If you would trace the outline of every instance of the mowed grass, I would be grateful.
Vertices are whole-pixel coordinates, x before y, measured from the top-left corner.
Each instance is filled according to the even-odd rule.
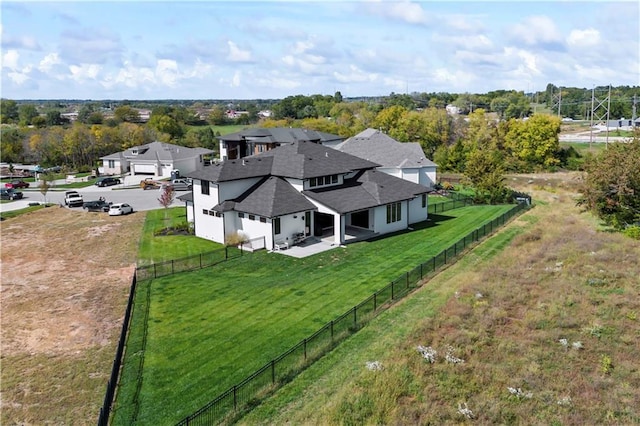
[[[160,209],[148,211],[147,214],[142,237],[139,245],[138,260],[138,266],[142,266],[196,255],[203,253],[223,249],[222,245],[200,238],[196,238],[191,235],[175,235],[155,236],[154,233],[164,228],[185,224],[187,220],[186,215],[185,207],[173,207],[166,209]]]
[[[550,202],[539,205],[429,282],[409,298],[391,308],[249,413],[238,424],[254,425],[305,424],[322,425],[357,424],[406,424],[623,425],[640,424],[640,379],[637,354],[640,337],[640,263],[640,243],[618,234],[598,231],[598,222],[575,206],[575,194],[558,188],[546,196]],[[435,363],[428,362],[417,351],[419,345],[436,349]],[[379,361],[384,369],[375,372],[366,368],[367,361]],[[465,362],[456,364],[446,361],[447,351]],[[533,197],[545,197],[545,192],[540,190]]]
[[[508,210],[513,206],[473,206],[447,212],[443,215],[436,215],[412,232],[399,233],[376,241],[357,243],[303,259],[297,259],[282,255],[257,252],[208,269],[154,280],[151,284],[148,332],[137,419],[138,424],[173,424],[191,413],[336,317],[354,306],[401,274],[432,257],[473,230]],[[118,422],[127,423],[127,401],[118,400]],[[124,390],[123,395],[131,395],[130,391]],[[139,322],[134,328],[143,327]]]

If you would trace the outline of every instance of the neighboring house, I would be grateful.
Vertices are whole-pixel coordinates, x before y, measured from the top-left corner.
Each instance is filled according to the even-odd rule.
[[[307,237],[314,236],[330,240],[334,245],[406,229],[411,224],[427,220],[427,188],[376,170],[379,164],[310,141],[301,141],[286,144],[254,156],[212,164],[187,175],[193,179],[192,199],[180,198],[187,203],[187,218],[192,217],[196,236],[224,244],[229,237],[240,234],[249,239],[264,238],[267,249],[285,244],[290,245]]]
[[[318,143],[337,142],[342,142],[344,138],[331,134],[307,129],[297,128],[250,128],[238,132],[218,137],[220,144],[220,159],[224,161],[242,158],[271,150],[283,144],[289,144],[298,141],[306,141]]]
[[[436,184],[436,164],[427,159],[419,143],[405,143],[399,142],[380,131],[370,128],[334,146],[337,150],[380,164],[378,170],[391,175],[431,188]]]
[[[179,170],[183,175],[204,167],[204,156],[215,152],[204,148],[190,148],[156,141],[151,143],[130,148],[124,151],[99,158],[103,161],[103,165],[99,170],[102,175],[118,175],[128,173],[135,175],[150,175],[160,177],[169,177],[172,170]]]
[[[606,122],[600,122],[594,125],[593,128],[602,131],[613,131],[618,130],[629,131],[633,131],[634,127],[638,127],[640,124],[640,119],[632,120],[634,119],[628,119],[623,118],[616,120],[609,120]]]

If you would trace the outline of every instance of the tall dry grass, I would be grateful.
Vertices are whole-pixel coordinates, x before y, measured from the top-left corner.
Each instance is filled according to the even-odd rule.
[[[640,266],[640,243],[622,235],[603,231],[593,217],[580,211],[575,204],[580,175],[570,175],[568,179],[553,177],[517,177],[512,182],[542,202],[511,225],[524,230],[513,238],[501,237],[509,244],[497,254],[467,261],[465,266],[456,265],[419,291],[448,288],[451,294],[439,308],[424,298],[423,306],[402,311],[402,327],[410,320],[413,326],[405,334],[389,329],[395,336],[379,335],[370,348],[354,339],[348,346],[383,355],[375,357],[384,368],[375,372],[366,370],[355,361],[367,356],[345,351],[324,362],[325,373],[310,371],[309,376],[318,375],[319,379],[304,390],[293,393],[298,385],[292,384],[292,394],[278,395],[279,414],[270,404],[264,411],[272,410],[267,425],[285,421],[291,424],[458,424],[462,423],[548,425],[640,424]],[[417,346],[428,347],[437,352],[432,363],[420,355]],[[243,424],[266,417],[257,410]],[[378,350],[378,342],[385,342],[385,349]],[[394,324],[392,309],[387,322]]]

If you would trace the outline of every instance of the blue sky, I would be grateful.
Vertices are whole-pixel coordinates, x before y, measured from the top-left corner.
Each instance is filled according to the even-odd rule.
[[[611,2],[423,1],[206,1],[187,2],[115,1],[18,2],[5,0],[0,3],[2,71],[0,96],[13,99],[278,99],[293,95],[333,94],[339,90],[344,97],[373,96],[412,92],[485,93],[492,90],[544,90],[547,84],[590,88],[606,84],[640,86],[640,3],[636,1]]]

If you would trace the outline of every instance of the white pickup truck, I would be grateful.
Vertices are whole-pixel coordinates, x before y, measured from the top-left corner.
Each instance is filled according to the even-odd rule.
[[[69,207],[82,207],[84,203],[83,196],[76,191],[68,191],[66,192],[65,193],[65,204]]]

